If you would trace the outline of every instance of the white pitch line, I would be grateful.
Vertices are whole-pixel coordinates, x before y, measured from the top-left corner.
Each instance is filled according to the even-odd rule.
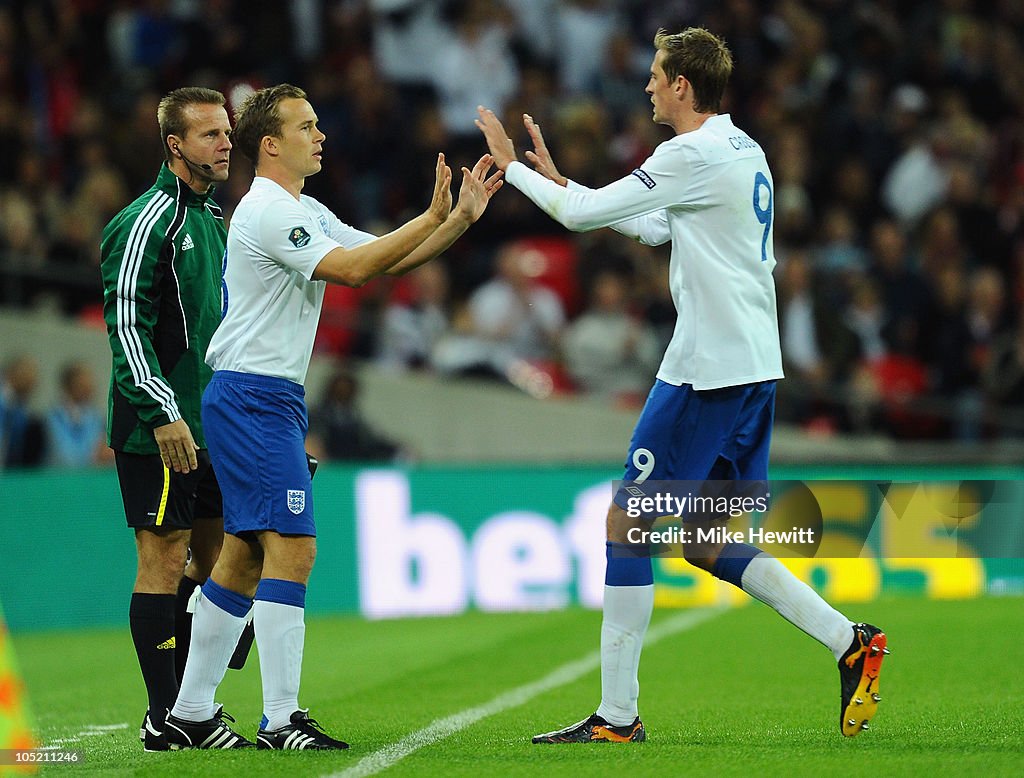
[[[109,733],[110,732],[129,728],[129,723],[118,723],[120,724],[102,725],[87,725],[86,727],[79,735],[91,736]]]
[[[58,749],[68,744],[80,742],[83,737],[94,737],[108,734],[115,731],[129,728],[129,723],[119,723],[106,725],[98,724],[91,724],[85,725],[85,728],[72,736],[60,738],[55,738],[46,745],[41,747],[42,750],[51,750]]]
[[[388,769],[407,756],[424,747],[445,739],[483,719],[522,705],[542,694],[573,682],[600,666],[600,652],[595,650],[581,658],[562,665],[543,678],[507,691],[483,704],[434,721],[423,729],[417,731],[396,742],[370,754],[348,769],[332,774],[327,778],[366,778]],[[643,646],[649,647],[669,636],[691,629],[723,612],[723,607],[682,612],[649,628]]]

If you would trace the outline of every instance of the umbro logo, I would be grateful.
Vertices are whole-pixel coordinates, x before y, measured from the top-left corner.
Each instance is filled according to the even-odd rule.
[[[155,647],[159,650],[175,649],[176,645],[176,641],[174,636],[160,644]]]
[[[190,250],[194,248],[194,242],[190,234],[186,233],[181,245],[181,250],[184,251]]]

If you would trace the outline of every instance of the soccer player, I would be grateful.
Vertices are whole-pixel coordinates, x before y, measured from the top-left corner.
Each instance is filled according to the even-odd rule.
[[[166,158],[153,186],[109,221],[102,234],[101,255],[105,316],[113,358],[107,427],[107,442],[113,450],[127,522],[135,531],[138,567],[130,609],[130,627],[150,704],[140,734],[147,751],[168,749],[162,731],[166,710],[174,703],[189,646],[190,618],[186,606],[196,587],[208,578],[222,542],[221,495],[208,457],[200,414],[201,395],[213,373],[203,360],[211,337],[220,320],[220,271],[226,243],[226,229],[221,210],[211,198],[215,184],[227,181],[231,147],[229,121],[221,92],[190,86],[168,93],[159,103],[157,115]]]
[[[325,134],[318,129],[316,113],[299,87],[283,84],[255,92],[238,109],[233,139],[241,152],[255,163],[256,177],[231,218],[224,275],[224,317],[206,356],[215,373],[203,399],[203,417],[224,496],[225,533],[223,550],[196,606],[192,647],[178,699],[167,720],[167,736],[172,748],[233,748],[253,745],[230,729],[214,696],[252,604],[263,686],[264,714],[256,740],[263,749],[343,749],[347,744],[330,736],[297,704],[304,638],[304,599],[316,551],[311,482],[303,447],[308,423],[303,389],[327,281],[357,287],[382,274],[401,274],[437,256],[482,215],[490,198],[501,186],[501,173],[487,176],[492,160],[485,154],[471,171],[464,168],[458,204],[452,211],[451,171],[438,154],[432,200],[427,211],[379,239],[342,223],[327,207],[301,193],[306,178],[320,171]]]
[[[649,246],[672,241],[669,283],[678,314],[677,326],[632,437],[624,478],[625,482],[730,480],[766,481],[776,381],[783,377],[772,268],[775,264],[772,242],[773,183],[763,150],[718,109],[733,65],[726,43],[705,29],[689,28],[677,34],[658,31],[648,85],[655,122],[670,125],[676,134],[630,175],[595,191],[566,180],[557,170],[538,127],[528,115],[523,118],[535,149],[526,153],[536,171],[517,161],[513,145],[494,113],[480,106],[478,122],[498,168],[506,172],[506,180],[564,226],[580,232],[608,226]],[[877,681],[887,638],[876,626],[851,623],[772,557],[745,543],[686,543],[686,559],[764,602],[833,651],[841,676],[841,728],[844,735],[857,735],[874,714],[878,703]],[[602,699],[595,715],[563,729],[533,737],[534,743],[640,741],[646,737],[637,709],[639,657],[653,607],[653,581],[650,554],[627,546],[629,529],[643,524],[627,517],[622,490],[613,499],[607,518],[607,560],[601,643]]]

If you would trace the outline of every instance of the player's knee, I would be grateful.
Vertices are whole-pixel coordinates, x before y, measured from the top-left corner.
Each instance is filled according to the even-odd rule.
[[[262,533],[260,539],[264,554],[263,577],[306,582],[312,570],[316,555],[316,539],[312,536],[282,536],[276,533]]]
[[[212,559],[207,558],[202,559],[194,555],[190,559],[185,571],[185,575],[189,578],[200,583],[204,583],[210,576],[214,568],[216,561],[216,556]]]
[[[316,557],[316,546],[314,538],[299,555],[295,556],[296,574],[304,574],[304,577],[308,578],[313,568]]]
[[[219,557],[222,546],[222,541],[213,542],[209,541],[201,544],[194,542],[190,547],[191,556],[188,567],[187,574],[194,580],[202,582],[210,576]]]
[[[720,545],[705,543],[683,543],[683,552],[685,560],[695,566],[710,572],[716,562],[721,549]]]
[[[612,542],[626,544],[634,542],[631,538],[630,530],[637,529],[650,529],[638,519],[630,518],[624,510],[613,502],[608,511],[606,523],[606,539]]]
[[[189,535],[188,531],[180,530],[160,533],[144,530],[137,533],[138,570],[137,579],[137,588],[145,591],[175,593],[185,567]]]

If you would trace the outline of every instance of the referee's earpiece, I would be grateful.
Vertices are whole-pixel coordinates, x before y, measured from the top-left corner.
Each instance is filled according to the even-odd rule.
[[[179,145],[175,144],[172,148],[179,158],[189,167],[197,167],[210,172],[213,169],[211,165],[203,163],[204,164],[197,164],[186,158],[184,156],[180,151]]]

